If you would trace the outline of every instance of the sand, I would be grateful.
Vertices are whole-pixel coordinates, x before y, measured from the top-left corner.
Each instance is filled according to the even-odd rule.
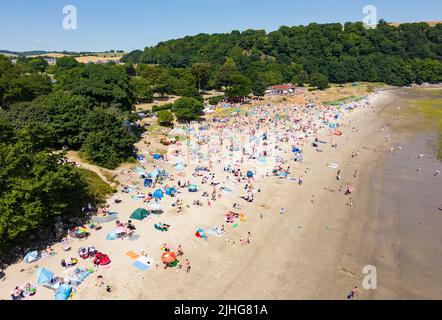
[[[343,137],[334,138],[339,148],[322,147],[323,152],[316,152],[313,147],[304,146],[304,163],[290,163],[295,176],[303,176],[303,185],[274,177],[258,180],[255,187],[261,190],[255,202],[250,204],[239,200],[237,195],[224,195],[211,207],[190,207],[179,214],[170,208],[171,199],[167,197],[162,206],[167,209],[164,214],[136,223],[138,240],[105,240],[106,234],[114,228],[114,223],[105,224],[102,230],[93,233],[87,241],[74,241],[72,253],[64,252],[56,245],[57,256],[37,263],[62,275],[59,259],[77,256],[77,247],[93,245],[110,256],[112,262],[109,268],[100,269],[81,285],[73,299],[345,299],[349,291],[356,285],[362,289],[359,299],[424,298],[441,298],[442,289],[439,245],[441,216],[434,195],[423,196],[423,186],[427,186],[431,170],[418,178],[409,177],[408,170],[415,171],[405,166],[400,153],[389,153],[392,142],[385,142],[386,129],[381,131],[389,114],[383,110],[392,107],[393,93],[385,92],[378,95],[371,108],[360,108],[346,116]],[[165,242],[176,248],[181,243],[185,255],[181,260],[189,259],[192,267],[189,275],[183,270],[154,268],[143,272],[131,266],[133,260],[126,255],[126,251],[144,249],[151,258],[159,259],[162,253],[160,247]],[[10,291],[18,284],[36,280],[34,265],[21,262],[6,268],[6,276],[0,283],[0,298],[8,299]],[[221,219],[235,201],[240,202],[249,220],[234,229]],[[119,212],[121,221],[127,221],[133,210],[143,206],[142,201],[130,201],[130,195],[124,194],[122,204],[112,204],[110,210]],[[363,267],[370,264],[377,268],[378,290],[362,290]],[[227,232],[224,237],[219,238],[209,235],[208,241],[194,237],[194,233],[199,226],[207,231],[211,226],[225,224]],[[354,186],[353,209],[346,205],[349,198],[337,190],[341,184]],[[96,286],[95,277],[102,274],[106,283],[114,286],[111,294]],[[53,292],[38,286],[38,294],[32,299],[53,299]],[[160,221],[172,225],[166,234],[155,230],[153,224]],[[342,181],[336,181],[336,170],[327,166],[330,162],[338,164],[342,172]],[[441,179],[429,183],[433,191],[440,194]],[[239,244],[239,237],[246,238],[251,231],[251,244]],[[189,204],[195,198],[186,192],[181,197]],[[436,160],[429,157],[425,166],[437,166]],[[320,139],[330,142],[329,133],[318,134]],[[215,164],[215,171],[222,171],[222,164]],[[360,156],[352,159],[352,152],[357,150]],[[169,171],[174,172],[169,164],[161,164]],[[199,184],[199,180],[191,176],[190,181]],[[279,214],[280,207],[285,207],[285,214]],[[408,188],[399,188],[405,180]],[[358,178],[352,175],[358,169]],[[414,203],[417,198],[423,201]]]

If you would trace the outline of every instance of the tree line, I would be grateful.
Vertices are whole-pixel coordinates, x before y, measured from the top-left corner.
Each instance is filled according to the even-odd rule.
[[[202,34],[161,42],[154,46],[132,52],[122,57],[125,63],[149,65],[170,74],[179,72],[194,76],[195,89],[227,89],[227,96],[243,95],[252,92],[256,95],[262,95],[267,86],[285,82],[291,82],[301,85],[308,84],[321,89],[327,87],[329,82],[340,83],[359,81],[378,82],[401,86],[413,83],[438,82],[442,80],[442,24],[431,27],[426,23],[415,23],[403,24],[398,27],[392,26],[381,19],[376,29],[366,29],[362,23],[330,24],[311,24],[307,26],[281,27],[276,31],[268,33],[262,30],[233,31],[227,34]],[[172,85],[161,88],[165,93],[177,92],[177,88],[171,82],[165,81]]]

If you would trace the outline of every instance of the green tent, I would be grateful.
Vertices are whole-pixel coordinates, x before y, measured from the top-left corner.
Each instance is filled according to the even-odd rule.
[[[138,220],[142,220],[149,216],[151,214],[148,210],[141,208],[139,208],[135,210],[130,217],[132,219]]]

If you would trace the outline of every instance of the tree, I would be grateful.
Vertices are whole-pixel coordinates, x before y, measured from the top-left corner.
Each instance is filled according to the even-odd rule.
[[[194,98],[190,97],[183,97],[178,99],[174,104],[173,110],[178,121],[187,121],[198,120],[203,114],[204,107],[202,103],[198,100]]]
[[[56,66],[58,70],[65,70],[72,69],[79,66],[80,64],[74,57],[68,56],[63,56],[65,57],[61,57],[56,60]]]
[[[133,89],[135,96],[136,101],[142,103],[149,103],[153,101],[153,92],[152,87],[150,83],[147,79],[143,78],[131,78],[131,85]]]
[[[53,218],[57,216],[78,214],[81,202],[88,200],[85,183],[72,166],[64,164],[64,154],[55,153],[48,149],[43,149],[34,145],[33,141],[42,141],[34,138],[36,133],[39,137],[44,134],[44,130],[37,132],[35,126],[33,132],[26,131],[30,128],[19,129],[13,132],[9,131],[12,139],[4,140],[0,139],[0,251],[3,255],[10,245],[20,243],[41,227],[47,228],[51,223]],[[0,120],[0,132],[5,132],[5,127]]]
[[[173,124],[174,118],[173,114],[168,110],[162,110],[157,113],[158,123],[163,126],[170,126]]]
[[[208,81],[210,78],[212,66],[208,63],[196,63],[192,65],[191,70],[192,73],[195,77],[197,79],[198,89],[199,93],[201,90],[201,88],[206,86]]]
[[[42,72],[46,71],[46,70],[49,65],[47,61],[43,59],[39,58],[36,58],[29,61],[28,64],[30,68],[33,72]]]
[[[225,92],[225,96],[229,99],[242,98],[248,96],[251,92],[251,81],[246,77],[242,75],[236,75],[232,77],[232,84]]]
[[[224,86],[225,87],[229,86],[231,84],[232,78],[235,73],[237,73],[237,67],[235,63],[232,58],[227,58],[225,63],[221,66],[218,69],[216,73],[215,83],[216,87],[220,88]]]
[[[87,136],[80,150],[86,159],[98,165],[108,169],[114,169],[121,163],[133,157],[133,144],[135,141],[135,137],[129,134],[123,126],[123,122],[114,115],[101,108],[96,108],[88,116],[83,126],[83,131]]]
[[[92,64],[67,70],[67,72],[57,76],[60,88],[69,91],[73,94],[80,95],[87,97],[96,105],[108,108],[114,106],[127,111],[132,110],[135,99],[135,95],[130,85],[130,81],[129,77],[126,73],[116,66],[102,65]]]
[[[322,74],[318,72],[314,72],[310,77],[310,84],[320,90],[324,90],[328,88],[329,86],[329,81],[326,75]]]

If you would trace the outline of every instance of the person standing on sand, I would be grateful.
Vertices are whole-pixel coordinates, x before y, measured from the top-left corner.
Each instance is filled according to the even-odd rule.
[[[350,196],[348,203],[347,201],[347,205],[351,207],[352,209],[353,205],[352,199]]]
[[[314,203],[315,195],[312,195],[311,201],[312,205]]]
[[[354,177],[355,178],[357,178],[358,174],[358,170],[355,170]]]
[[[187,275],[190,271],[191,269],[190,263],[188,259],[185,260],[186,271]]]
[[[357,286],[355,286],[355,288],[347,295],[347,299],[351,300],[352,299],[356,299],[356,298],[359,294],[359,290]]]
[[[248,244],[250,244],[251,236],[251,232],[248,232],[247,243]]]

